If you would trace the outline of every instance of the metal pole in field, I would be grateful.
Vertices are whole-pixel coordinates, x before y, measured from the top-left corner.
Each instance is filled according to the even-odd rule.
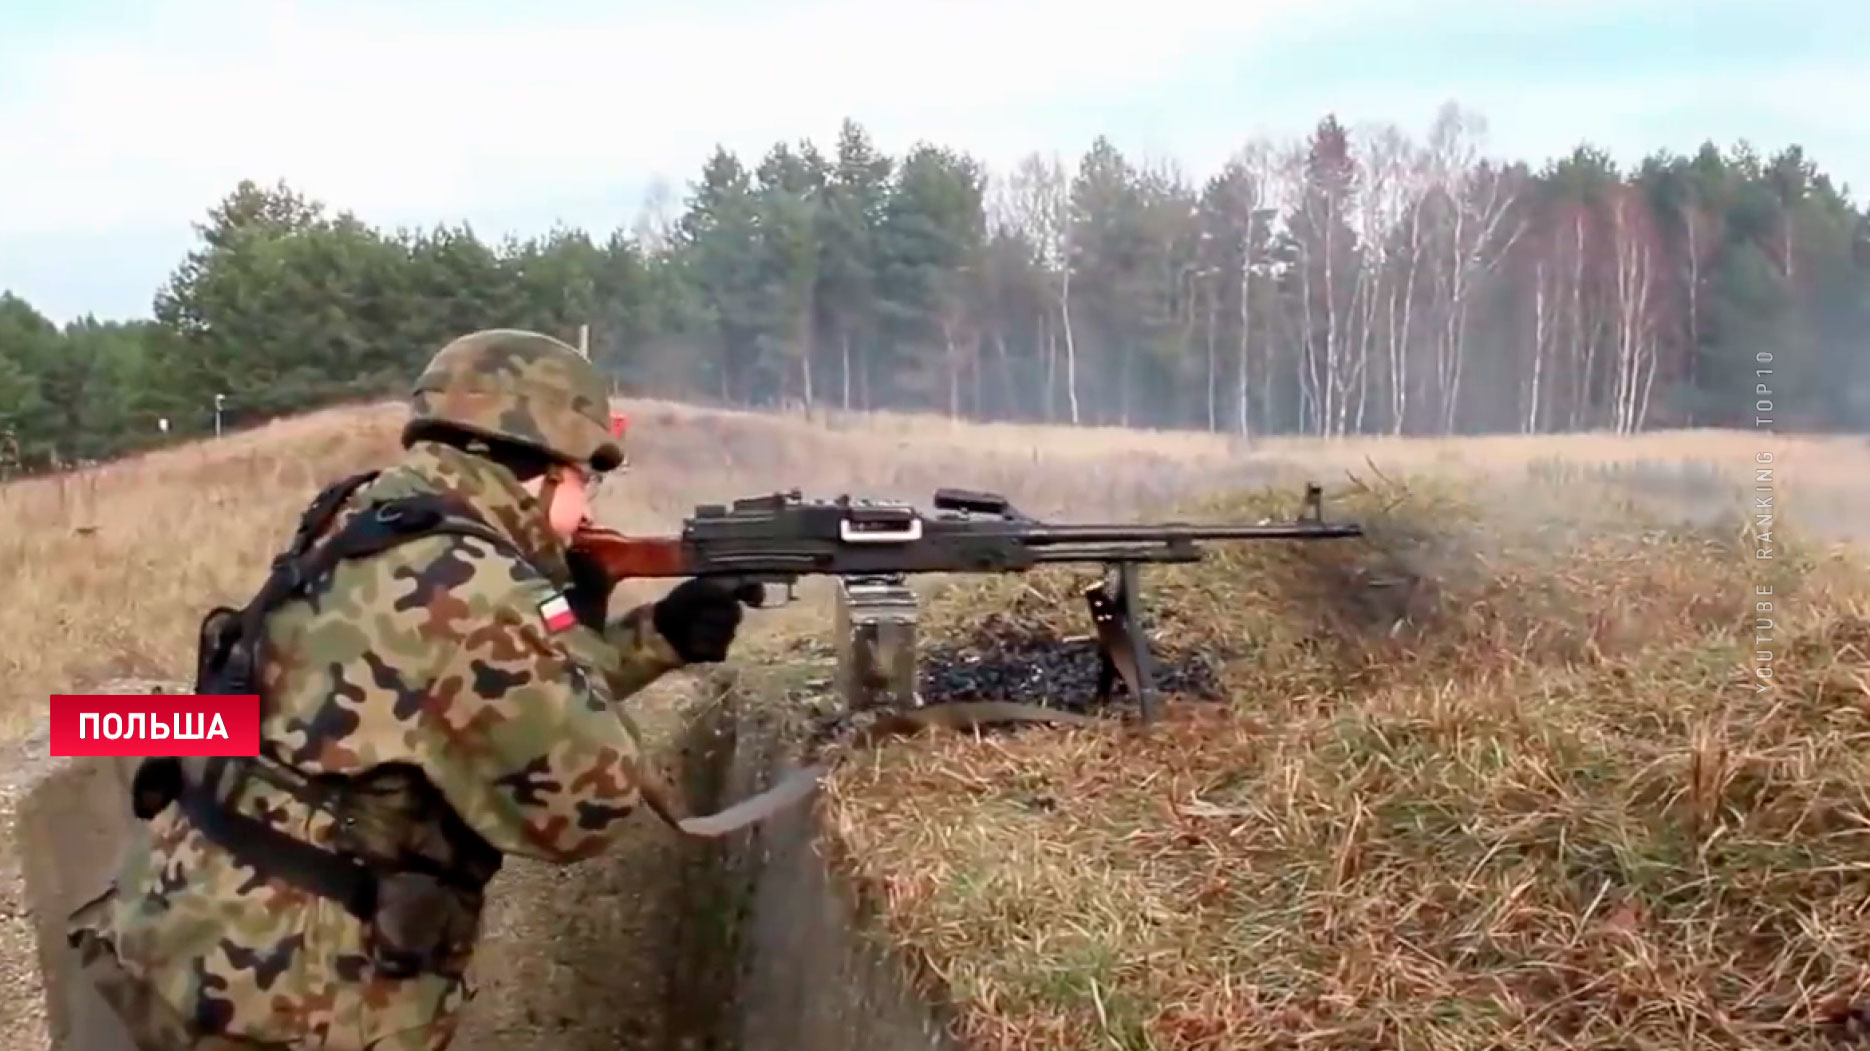
[[[589,331],[590,325],[588,323],[579,325],[578,351],[588,360],[589,358]]]
[[[214,397],[214,422],[215,434],[217,438],[221,436],[223,431],[222,418],[225,394],[217,393]]]

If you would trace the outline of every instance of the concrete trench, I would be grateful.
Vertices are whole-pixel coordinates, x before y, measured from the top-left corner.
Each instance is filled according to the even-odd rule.
[[[454,1045],[460,1051],[531,1048],[561,1051],[960,1051],[936,1009],[914,994],[893,956],[862,931],[851,896],[814,850],[815,809],[805,805],[715,841],[683,840],[643,813],[629,843],[610,855],[565,868],[510,858],[492,890],[473,978],[477,989]],[[14,802],[4,858],[19,859],[16,871],[0,873],[0,923],[33,944],[23,953],[17,936],[0,943],[0,1051],[129,1051],[115,1031],[96,1024],[106,1006],[71,978],[60,927],[71,908],[103,888],[128,837],[138,832],[124,799],[130,761],[51,759],[42,737],[28,745],[7,797]],[[706,683],[698,713],[645,720],[645,734],[680,749],[683,785],[699,811],[758,792],[787,752],[783,705],[752,677],[719,675]]]
[[[859,1051],[960,1051],[961,1045],[947,1035],[946,1013],[915,994],[899,959],[865,930],[851,890],[815,851],[816,815],[812,806],[801,806],[700,848],[679,914],[698,926],[676,939],[682,972],[676,981],[680,1001],[712,1012],[702,1024],[680,1034],[680,1048],[714,1051]],[[772,690],[748,689],[745,678],[721,685],[721,704],[697,733],[698,759],[691,768],[712,782],[688,785],[697,806],[715,808],[766,788],[778,766],[792,758],[786,743],[785,707]]]

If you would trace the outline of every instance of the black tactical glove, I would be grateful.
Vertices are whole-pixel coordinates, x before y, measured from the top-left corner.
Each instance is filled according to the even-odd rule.
[[[763,595],[759,584],[730,585],[698,576],[684,582],[666,595],[652,607],[652,621],[657,630],[686,663],[715,663],[724,660],[742,618],[742,603],[755,604]]]
[[[610,598],[616,584],[603,570],[600,563],[590,555],[575,549],[567,552],[566,559],[572,582],[566,593],[566,599],[579,622],[592,629],[601,632],[606,626]]]

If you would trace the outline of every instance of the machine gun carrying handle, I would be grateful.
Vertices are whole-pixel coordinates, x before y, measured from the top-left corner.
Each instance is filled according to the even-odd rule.
[[[987,515],[1005,515],[1011,510],[1009,501],[1005,496],[995,493],[955,488],[938,488],[932,498],[934,508],[941,511],[960,511],[965,513]]]

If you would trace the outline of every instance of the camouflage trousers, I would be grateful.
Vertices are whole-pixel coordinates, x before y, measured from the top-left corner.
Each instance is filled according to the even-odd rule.
[[[133,976],[121,965],[110,942],[85,929],[71,933],[71,980],[81,987],[71,991],[72,1047],[77,1051],[444,1051],[452,1041],[459,1014],[446,1014],[430,1026],[405,1031],[358,1049],[320,1040],[288,1043],[266,1042],[203,1032],[150,987]],[[108,907],[115,893],[109,893],[73,914],[74,921]]]
[[[86,985],[71,998],[77,1051],[284,1051],[288,1045],[262,1043],[199,1033],[179,1012],[122,968],[109,945],[93,935],[83,932],[73,937],[74,980]],[[115,1017],[104,1017],[106,1004]]]

